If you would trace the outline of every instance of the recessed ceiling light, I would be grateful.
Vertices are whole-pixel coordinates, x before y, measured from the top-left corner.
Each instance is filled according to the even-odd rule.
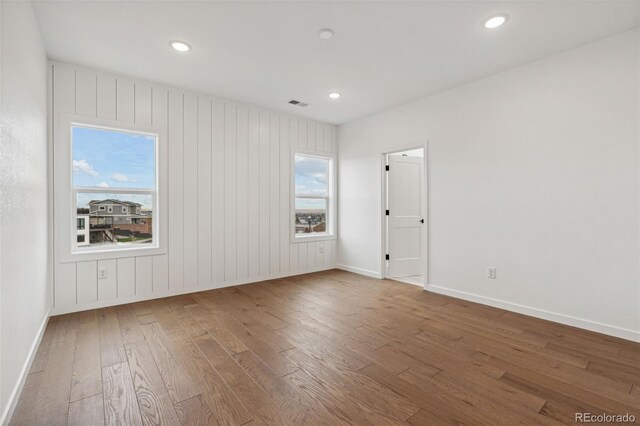
[[[186,43],[181,41],[172,41],[171,43],[170,41],[170,46],[175,50],[182,53],[190,51],[191,47]]]
[[[329,39],[333,37],[334,33],[333,29],[325,28],[323,29],[321,29],[318,34],[321,39]]]
[[[328,94],[328,96],[329,98],[335,100],[339,99],[341,96],[341,94],[337,92],[332,92]]]
[[[486,20],[484,24],[484,27],[488,29],[493,29],[497,28],[501,26],[507,21],[508,17],[509,16],[505,14],[501,14],[492,17]]]

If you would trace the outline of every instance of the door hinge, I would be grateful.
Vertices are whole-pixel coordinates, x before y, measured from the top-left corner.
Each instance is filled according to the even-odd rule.
[[[389,165],[386,165],[385,168],[386,171],[389,171]]]
[[[389,216],[390,212],[387,208],[386,212],[386,216]]]
[[[386,260],[390,260],[390,255],[388,254],[386,254],[385,258]]]

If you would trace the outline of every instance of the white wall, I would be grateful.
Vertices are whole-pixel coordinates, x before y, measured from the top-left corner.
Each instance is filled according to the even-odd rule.
[[[640,340],[639,157],[640,90],[639,31],[633,31],[600,41],[349,123],[339,128],[339,265],[374,275],[380,274],[381,153],[428,140],[428,225],[429,234],[428,271],[429,289],[633,339]],[[487,266],[497,266],[497,280],[486,279]]]
[[[66,113],[118,120],[125,128],[128,123],[159,123],[168,129],[168,251],[166,255],[136,257],[72,263],[55,262],[54,314],[213,288],[328,268],[335,266],[336,241],[290,243],[290,151],[297,147],[319,152],[336,152],[335,127],[284,114],[119,76],[54,62],[51,66],[53,94],[53,114]],[[109,266],[110,279],[97,280],[97,266]],[[69,190],[54,183],[54,192]]]
[[[0,2],[1,34],[0,121],[1,125],[0,176],[0,219],[2,232],[0,240],[0,425],[4,421],[12,406],[16,392],[20,388],[34,349],[48,315],[51,302],[51,289],[48,277],[47,237],[47,155],[46,132],[47,76],[46,57],[30,2]]]

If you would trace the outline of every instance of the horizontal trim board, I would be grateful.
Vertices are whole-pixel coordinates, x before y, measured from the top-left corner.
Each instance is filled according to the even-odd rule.
[[[382,279],[382,275],[378,272],[364,269],[347,265],[341,264],[336,265],[336,267],[341,270],[367,276],[373,278]]]
[[[9,423],[16,407],[20,395],[25,383],[32,364],[47,326],[51,310],[49,309],[46,313],[31,347],[27,358],[20,373],[18,381],[12,390],[7,402],[5,410],[0,417],[0,425],[4,425]]]
[[[273,274],[256,278],[227,281],[220,283],[215,283],[205,286],[181,289],[173,291],[169,290],[141,295],[135,295],[114,299],[77,304],[72,306],[64,306],[52,309],[51,316],[60,315],[77,312],[145,301],[174,296],[200,292],[222,288],[246,284],[283,278],[334,269],[337,268],[333,265],[329,265],[292,272]]]
[[[595,332],[636,342],[640,342],[640,331],[636,331],[571,316],[522,305],[502,300],[487,297],[434,285],[427,285],[427,291],[470,301],[542,319]]]

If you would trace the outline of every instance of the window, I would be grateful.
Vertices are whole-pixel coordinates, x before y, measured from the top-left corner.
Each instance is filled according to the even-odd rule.
[[[157,135],[116,130],[73,124],[71,128],[72,172],[72,189],[75,205],[72,214],[78,229],[85,229],[85,219],[76,217],[80,214],[88,216],[88,244],[84,235],[78,235],[72,248],[72,253],[92,252],[106,250],[157,247],[158,243],[154,219],[150,213],[144,226],[133,226],[129,218],[123,218],[121,213],[127,213],[130,207],[132,211],[140,211],[141,207],[151,212],[157,212]]]
[[[294,157],[294,191],[295,195],[293,203],[293,229],[294,239],[298,240],[311,238],[324,239],[333,237],[334,233],[333,214],[332,209],[334,205],[332,183],[333,157],[296,153]]]

